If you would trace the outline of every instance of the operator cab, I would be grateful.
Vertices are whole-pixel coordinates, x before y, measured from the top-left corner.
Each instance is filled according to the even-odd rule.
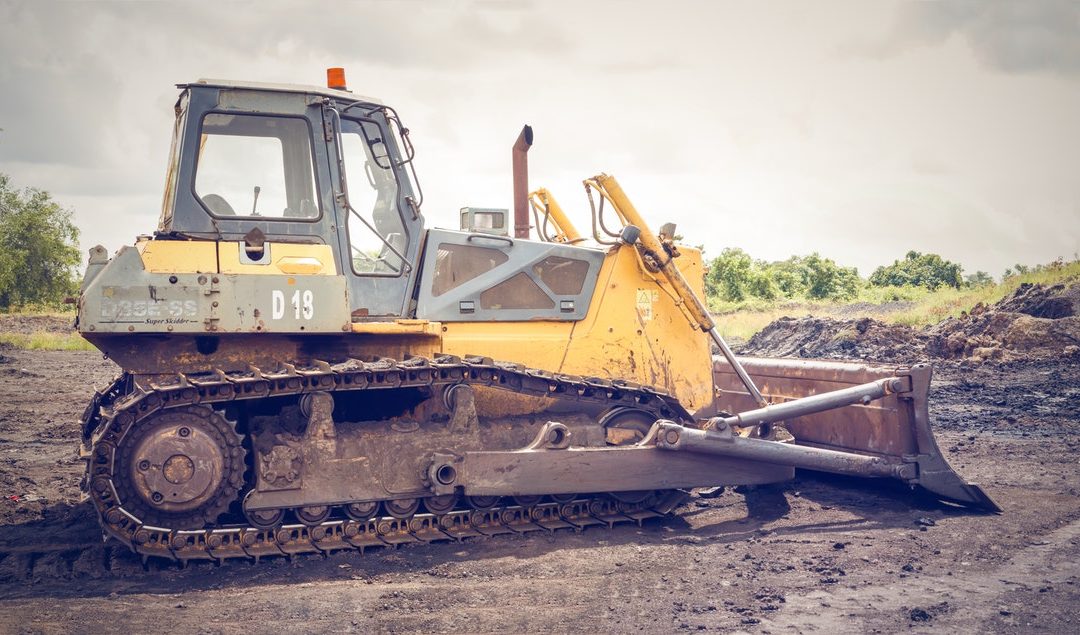
[[[423,219],[419,211],[421,194],[411,167],[412,148],[393,108],[346,91],[342,81],[335,88],[212,80],[179,85],[183,91],[179,99],[163,207],[155,239],[235,242],[244,264],[270,264],[273,243],[329,244],[339,271],[349,280],[350,309],[355,320],[406,316],[419,258]]]

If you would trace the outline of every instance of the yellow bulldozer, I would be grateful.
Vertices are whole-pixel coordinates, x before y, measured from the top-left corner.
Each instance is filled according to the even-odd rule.
[[[968,507],[997,509],[985,492],[956,475],[938,451],[928,420],[929,367],[736,357],[719,334],[702,300],[704,271],[700,251],[676,244],[671,223],[654,233],[614,178],[603,174],[583,181],[591,209],[591,236],[583,236],[547,190],[528,192],[526,159],[533,132],[526,126],[514,146],[514,210],[463,207],[457,230],[426,228],[409,133],[394,108],[347,90],[342,71],[333,68],[326,87],[206,80],[181,85],[159,227],[110,257],[101,246],[92,249],[79,301],[77,329],[124,372],[91,400],[82,421],[85,486],[106,535],[144,556],[182,560],[247,558],[640,521],[673,512],[691,488],[778,482],[793,478],[795,468],[896,479]]]

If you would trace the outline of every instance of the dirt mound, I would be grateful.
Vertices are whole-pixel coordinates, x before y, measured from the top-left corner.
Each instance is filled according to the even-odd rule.
[[[868,318],[850,320],[810,317],[796,319],[787,317],[776,320],[749,340],[739,352],[750,355],[847,359],[872,359],[878,361],[912,362],[921,359],[945,359],[1002,360],[1080,355],[1080,283],[1052,285],[1023,284],[1013,294],[990,306],[979,304],[969,312],[923,329],[887,324]]]
[[[886,324],[870,318],[847,320],[812,317],[796,318],[784,317],[773,322],[752,337],[740,352],[744,354],[777,357],[827,358],[844,359],[863,358],[883,361],[909,362],[925,356],[925,335],[907,326]]]
[[[925,330],[929,337],[927,348],[931,356],[941,358],[1010,359],[1021,357],[1076,356],[1080,350],[1080,284],[1047,286],[1034,284],[1022,284],[1013,294],[990,306],[980,304],[958,318],[950,318]]]
[[[1001,312],[1008,312],[1019,313],[1039,318],[1058,319],[1075,316],[1080,312],[1080,284],[1074,284],[1070,286],[1060,284],[1049,287],[1043,285],[1024,283],[1010,296],[994,305],[994,310]]]

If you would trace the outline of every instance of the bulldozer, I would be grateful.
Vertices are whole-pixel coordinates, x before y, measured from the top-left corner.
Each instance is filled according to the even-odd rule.
[[[181,84],[158,229],[110,256],[102,246],[92,248],[78,302],[77,330],[123,370],[113,383],[95,394],[81,421],[84,487],[106,535],[146,558],[188,560],[265,557],[634,522],[673,513],[693,489],[790,481],[797,468],[901,481],[959,505],[997,511],[987,494],[952,471],[937,447],[928,417],[929,366],[737,357],[721,336],[704,302],[702,252],[679,244],[670,222],[654,233],[614,177],[602,174],[584,180],[592,235],[582,235],[549,190],[528,191],[527,153],[534,135],[527,125],[513,145],[514,210],[465,206],[457,229],[426,228],[410,133],[393,107],[350,91],[340,69],[330,69],[326,87],[214,80]]]

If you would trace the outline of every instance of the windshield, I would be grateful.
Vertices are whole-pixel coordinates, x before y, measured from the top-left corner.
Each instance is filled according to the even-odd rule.
[[[408,242],[408,237],[398,204],[398,187],[381,127],[375,121],[341,118],[341,147],[348,198],[351,208],[347,228],[352,255],[353,270],[358,274],[377,275],[401,275],[403,262],[399,254],[405,254]]]
[[[303,118],[295,117],[210,113],[203,118],[195,181],[195,193],[206,208],[216,217],[263,217],[271,219],[312,220],[319,216],[315,186],[309,127]]]

